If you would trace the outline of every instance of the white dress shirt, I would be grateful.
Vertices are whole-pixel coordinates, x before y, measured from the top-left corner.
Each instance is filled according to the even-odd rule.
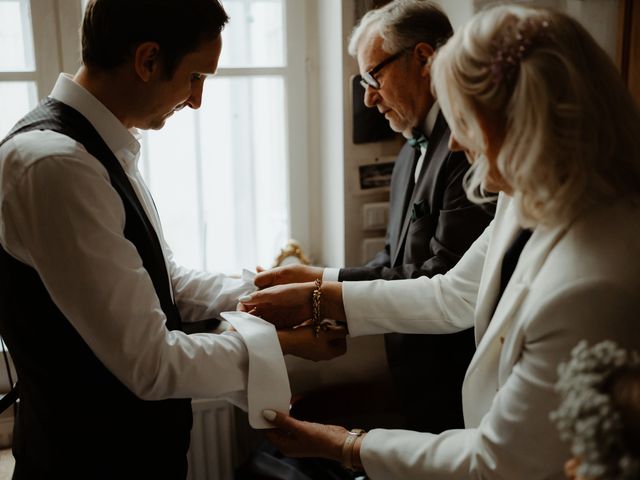
[[[32,131],[13,137],[0,148],[0,243],[9,254],[37,271],[54,302],[104,365],[135,394],[146,400],[189,397],[209,398],[233,393],[233,399],[242,404],[242,392],[247,392],[248,344],[236,333],[190,335],[165,329],[166,320],[151,280],[134,245],[124,237],[125,213],[121,199],[110,183],[108,173],[100,162],[69,137],[50,131]],[[162,243],[172,294],[184,321],[195,321],[220,316],[221,312],[235,309],[238,297],[255,289],[252,285],[224,275],[192,270],[177,265],[164,239],[159,219],[149,192],[137,168],[140,143],[105,106],[67,75],[61,74],[50,96],[77,110],[91,122],[123,167]],[[276,335],[273,329],[270,353],[261,356],[274,359],[273,368],[286,376]]]
[[[440,109],[437,101],[435,101],[430,110],[424,122],[424,131],[428,138],[430,137],[436,122]],[[417,183],[423,166],[427,151],[427,146],[421,143],[420,147],[421,151],[421,155],[418,160],[414,172],[414,181]],[[338,281],[340,268],[325,268],[323,271],[322,281]]]

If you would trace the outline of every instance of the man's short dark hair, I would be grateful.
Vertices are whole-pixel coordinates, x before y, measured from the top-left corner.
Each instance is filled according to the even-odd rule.
[[[172,77],[182,58],[187,54],[196,50],[203,41],[216,39],[230,18],[218,0],[90,0],[87,6],[82,26],[82,60],[87,67],[102,70],[109,70],[124,64],[134,53],[137,46],[146,41],[154,41],[160,45],[160,59],[166,75]]]

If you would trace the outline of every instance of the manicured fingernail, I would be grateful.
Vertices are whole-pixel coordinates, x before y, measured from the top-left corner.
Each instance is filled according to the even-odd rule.
[[[276,416],[276,412],[274,410],[266,409],[262,411],[262,414],[265,419],[269,421],[271,421],[275,420]]]
[[[251,301],[252,297],[251,295],[244,295],[238,298],[240,299],[237,299],[241,302],[247,302]]]

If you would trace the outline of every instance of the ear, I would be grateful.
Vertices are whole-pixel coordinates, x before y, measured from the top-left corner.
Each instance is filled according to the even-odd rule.
[[[160,68],[159,60],[160,62],[160,46],[155,42],[146,42],[139,44],[135,51],[134,58],[134,68],[137,75],[143,82],[148,82],[151,78]]]
[[[419,63],[422,75],[425,76],[429,74],[430,70],[430,63],[429,61],[435,50],[432,46],[427,43],[423,42],[419,42],[414,48],[414,53]]]

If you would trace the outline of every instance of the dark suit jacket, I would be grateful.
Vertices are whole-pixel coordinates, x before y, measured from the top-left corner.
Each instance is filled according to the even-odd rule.
[[[387,280],[413,278],[444,273],[453,267],[493,218],[494,207],[482,207],[470,203],[464,191],[462,181],[469,164],[463,152],[449,152],[448,145],[450,130],[440,113],[430,137],[426,157],[413,192],[409,191],[415,150],[407,142],[400,153],[395,164],[391,182],[389,221],[386,246],[366,266],[340,269],[339,281],[369,280],[382,278]],[[468,365],[475,349],[474,335],[472,329],[452,335],[419,335],[387,334],[385,340],[390,369],[398,390],[409,428],[437,433],[446,429],[462,427],[461,385]]]

